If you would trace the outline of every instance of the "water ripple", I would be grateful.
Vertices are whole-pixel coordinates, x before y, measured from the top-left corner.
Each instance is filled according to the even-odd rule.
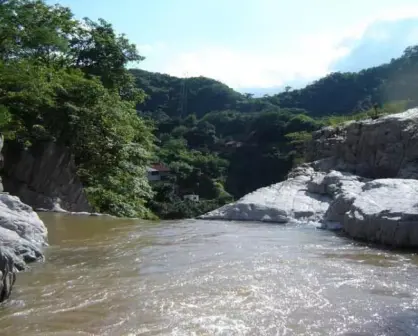
[[[4,335],[263,335],[418,335],[418,259],[416,255],[377,250],[348,240],[311,226],[295,225],[287,226],[245,223],[189,221],[153,223],[77,217],[73,218],[46,215],[45,220],[49,228],[51,246],[47,251],[47,263],[35,265],[30,272],[20,274],[12,299],[0,308],[0,328]]]

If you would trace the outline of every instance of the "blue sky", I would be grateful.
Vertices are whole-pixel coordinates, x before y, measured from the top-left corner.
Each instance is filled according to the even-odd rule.
[[[47,0],[48,4],[57,3],[70,7],[78,18],[88,17],[92,19],[103,18],[112,23],[117,31],[125,34],[137,45],[140,53],[147,58],[137,66],[152,71],[156,71],[178,76],[208,76],[219,80],[240,91],[273,92],[286,85],[299,87],[332,71],[353,71],[370,66],[380,64],[400,55],[406,46],[418,44],[418,0],[352,0],[348,1],[322,0],[176,0]]]

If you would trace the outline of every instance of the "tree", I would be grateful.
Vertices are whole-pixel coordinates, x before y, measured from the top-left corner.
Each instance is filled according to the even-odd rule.
[[[69,9],[58,5],[54,6],[49,6],[40,0],[5,0],[0,7],[0,59],[4,61],[19,58],[23,58],[37,60],[44,64],[62,61],[66,58],[66,53],[69,47],[69,36],[75,32],[78,23],[73,19],[73,15]]]
[[[97,211],[123,216],[136,217],[152,217],[145,204],[153,195],[146,177],[146,167],[150,162],[154,148],[154,139],[151,126],[136,113],[135,104],[144,98],[143,92],[135,88],[133,78],[125,68],[127,62],[143,59],[137,54],[135,47],[123,35],[117,36],[110,25],[104,21],[94,22],[87,19],[82,23],[75,21],[69,9],[58,5],[49,6],[39,0],[6,0],[0,8],[0,126],[2,131],[13,130],[8,137],[9,141],[23,148],[43,141],[52,141],[69,148],[74,155],[78,173],[86,189],[89,201]]]
[[[116,35],[111,24],[102,19],[97,22],[85,18],[82,25],[77,26],[77,32],[70,42],[75,66],[81,69],[87,74],[91,76],[98,76],[106,88],[116,90],[123,99],[143,101],[143,92],[134,87],[134,80],[131,74],[125,70],[125,66],[130,62],[142,61],[145,58],[138,54],[135,45],[130,43],[128,39],[123,35]]]

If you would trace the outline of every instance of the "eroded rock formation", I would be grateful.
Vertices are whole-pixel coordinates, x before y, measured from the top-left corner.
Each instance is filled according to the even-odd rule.
[[[20,270],[25,269],[27,263],[35,261],[43,258],[42,249],[47,243],[47,230],[44,224],[30,206],[23,203],[18,197],[10,195],[6,193],[0,192],[0,302],[6,299],[10,296],[16,277],[16,273]],[[0,136],[0,153],[3,146],[3,138]]]
[[[337,128],[326,128],[314,133],[312,141],[308,147],[307,158],[313,161],[293,170],[286,181],[254,191],[236,202],[224,206],[200,217],[204,219],[219,219],[261,221],[285,223],[293,220],[314,221],[322,224],[324,228],[340,228],[351,238],[400,247],[418,247],[418,179],[418,113],[418,109],[412,109],[403,113],[384,117],[373,121],[352,122]]]
[[[22,201],[36,209],[55,211],[84,212],[92,212],[88,202],[82,185],[76,174],[75,164],[71,154],[67,148],[59,146],[51,142],[49,143],[39,144],[27,151],[17,150],[10,146],[5,148],[4,155],[6,159],[4,165],[3,180],[4,190],[19,197]]]

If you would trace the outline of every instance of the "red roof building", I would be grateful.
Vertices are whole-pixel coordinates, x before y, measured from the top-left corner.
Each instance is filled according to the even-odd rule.
[[[161,163],[156,163],[158,164],[152,164],[151,167],[152,168],[160,172],[170,172],[170,169],[168,167]]]

